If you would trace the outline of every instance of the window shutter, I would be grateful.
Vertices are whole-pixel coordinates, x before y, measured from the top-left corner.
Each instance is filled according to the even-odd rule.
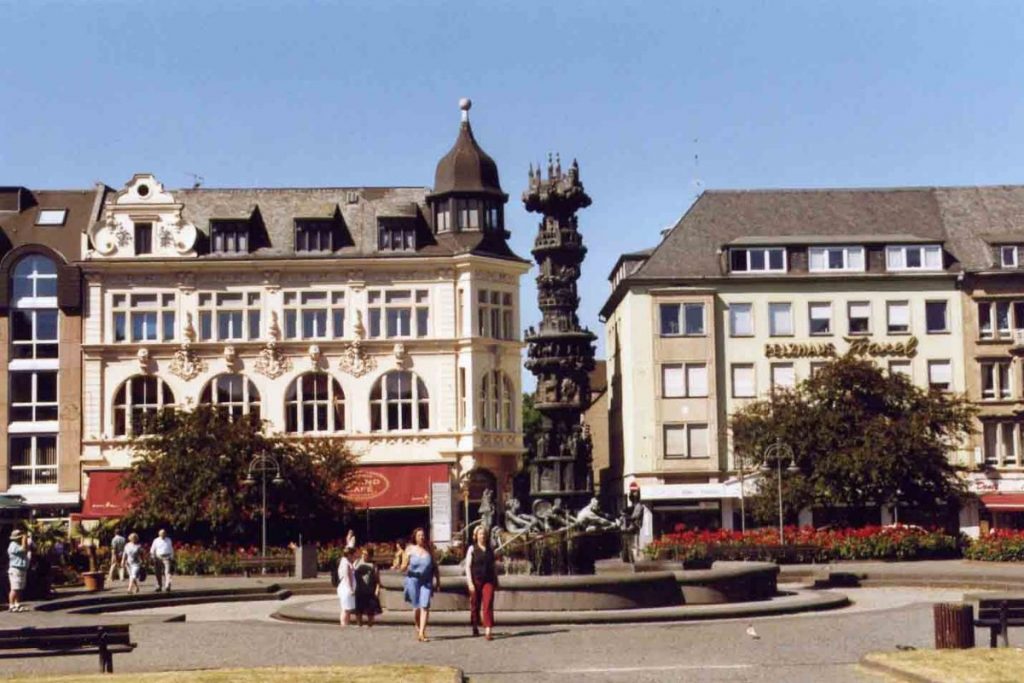
[[[679,366],[663,366],[663,395],[666,397],[681,397],[686,395],[683,367]]]
[[[692,397],[706,397],[708,394],[707,365],[688,365],[686,369],[687,373],[687,379],[688,395]]]

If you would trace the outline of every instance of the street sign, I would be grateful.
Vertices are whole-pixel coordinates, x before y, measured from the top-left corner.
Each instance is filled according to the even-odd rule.
[[[436,544],[447,544],[451,542],[452,530],[452,490],[451,483],[447,481],[431,483],[431,503],[430,507],[431,527],[431,540]]]

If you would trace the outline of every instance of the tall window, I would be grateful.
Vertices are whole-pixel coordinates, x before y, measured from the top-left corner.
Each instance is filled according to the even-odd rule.
[[[484,373],[481,384],[479,407],[480,411],[482,429],[486,431],[513,431],[515,427],[513,406],[515,393],[513,384],[510,378],[499,370]]]
[[[424,337],[428,335],[429,313],[429,297],[428,290],[372,290],[368,292],[369,315],[369,336],[373,338]]]
[[[118,389],[114,397],[113,412],[115,436],[129,436],[147,433],[149,419],[164,407],[175,404],[174,397],[168,385],[160,378],[149,375],[136,375],[125,381]]]
[[[786,272],[786,249],[781,247],[772,247],[770,248],[730,248],[730,268],[732,272]]]
[[[378,379],[373,386],[370,394],[371,431],[386,431],[425,430],[429,428],[429,397],[425,384],[413,372],[396,370],[387,373]]]
[[[984,458],[987,465],[998,467],[1003,466],[1016,466],[1019,462],[1019,441],[1021,437],[1019,424],[1011,421],[998,422],[994,421],[985,421],[983,424]]]
[[[12,280],[11,341],[13,359],[56,359],[58,355],[57,267],[53,261],[40,255],[31,255],[20,260],[14,269]]]
[[[58,462],[57,453],[57,434],[20,435],[10,436],[10,485],[55,485],[57,481]]]
[[[753,336],[753,329],[752,306],[750,303],[734,303],[729,305],[730,335],[735,337]]]
[[[452,228],[452,223],[450,211],[450,205],[453,200],[445,199],[435,203],[434,207],[435,215],[435,232],[442,233],[450,232]]]
[[[828,335],[832,334],[832,307],[830,303],[811,303],[809,306],[809,331],[811,335]]]
[[[260,394],[252,381],[240,374],[224,374],[214,378],[203,388],[200,398],[200,403],[215,406],[224,410],[234,419],[246,414],[260,415]]]
[[[787,302],[781,302],[779,303],[769,303],[769,332],[771,336],[793,336],[792,304]]]
[[[151,254],[153,251],[153,237],[154,227],[151,222],[136,222],[134,225],[134,236],[135,254],[140,255]]]
[[[488,290],[479,290],[478,295],[477,315],[478,319],[478,332],[479,336],[510,340],[515,338],[513,301],[511,293]]]
[[[943,333],[949,331],[948,311],[948,301],[927,301],[925,305],[926,329],[929,334]]]
[[[809,247],[809,272],[815,272],[842,271],[863,272],[865,268],[864,247],[858,247],[845,246],[841,247]]]
[[[692,397],[706,397],[708,393],[707,364],[669,364],[662,366],[662,397],[667,398]]]
[[[257,292],[228,292],[222,293],[202,292],[198,294],[200,330],[199,335],[201,341],[216,340],[256,340],[260,339],[261,307],[261,294]]]
[[[1016,331],[1018,340],[1020,340],[1020,330],[1024,329],[1024,301],[982,301],[977,304],[980,337],[985,339],[1008,338]]]
[[[904,246],[886,246],[886,262],[888,271],[941,270],[943,266],[942,259],[942,249],[940,245],[914,245]]]
[[[686,303],[684,304],[660,304],[660,322],[661,336],[703,336],[705,332],[704,303]]]
[[[871,306],[870,302],[850,302],[848,305],[848,333],[851,335],[864,335],[870,333]]]
[[[1011,373],[1011,366],[1009,362],[984,362],[980,364],[981,374],[982,398],[990,400],[1003,399],[1008,399],[1012,396]]]
[[[173,341],[175,336],[175,319],[176,295],[172,293],[129,294],[125,293],[116,293],[112,295],[113,322],[113,342]]]
[[[338,381],[323,372],[311,372],[297,377],[289,386],[285,396],[286,418],[286,431],[290,433],[323,432],[343,431],[345,427],[344,394]]]
[[[333,242],[334,222],[329,220],[297,220],[295,226],[295,252],[302,253],[329,252],[333,250]]]
[[[8,374],[11,406],[10,421],[32,423],[54,421],[58,420],[58,370],[45,370],[43,371],[13,371]]]
[[[248,221],[237,221],[220,220],[211,222],[212,252],[216,253],[239,254],[246,254],[250,252],[249,239],[250,227]]]
[[[1015,245],[1005,245],[1000,247],[1000,256],[1001,266],[1004,268],[1017,268],[1019,263],[1018,252],[1018,247]]]
[[[289,339],[313,339],[340,338],[344,337],[345,305],[345,291],[286,291],[284,295],[285,337]]]
[[[664,426],[664,457],[670,459],[676,458],[695,459],[709,458],[708,427],[706,423],[692,423],[690,424],[673,424]]]

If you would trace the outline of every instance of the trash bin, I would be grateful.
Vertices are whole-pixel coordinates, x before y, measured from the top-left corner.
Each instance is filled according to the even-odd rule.
[[[933,606],[935,633],[935,649],[968,649],[975,647],[975,636],[973,618],[973,605],[958,603],[938,603]]]
[[[304,543],[296,546],[295,555],[295,569],[294,574],[296,578],[303,579],[316,578],[317,574],[317,547],[315,543]]]

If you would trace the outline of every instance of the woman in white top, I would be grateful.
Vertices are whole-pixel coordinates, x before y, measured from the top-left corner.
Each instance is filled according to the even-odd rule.
[[[133,594],[138,593],[140,589],[139,582],[139,575],[142,559],[141,557],[142,549],[139,543],[139,537],[137,533],[131,533],[128,538],[128,543],[124,546],[121,565],[127,569],[129,579],[128,588],[128,593]]]
[[[355,611],[356,607],[355,585],[355,577],[354,570],[351,560],[352,550],[346,547],[342,552],[338,567],[338,581],[337,592],[340,603],[340,624],[343,628],[348,624],[350,613]]]

